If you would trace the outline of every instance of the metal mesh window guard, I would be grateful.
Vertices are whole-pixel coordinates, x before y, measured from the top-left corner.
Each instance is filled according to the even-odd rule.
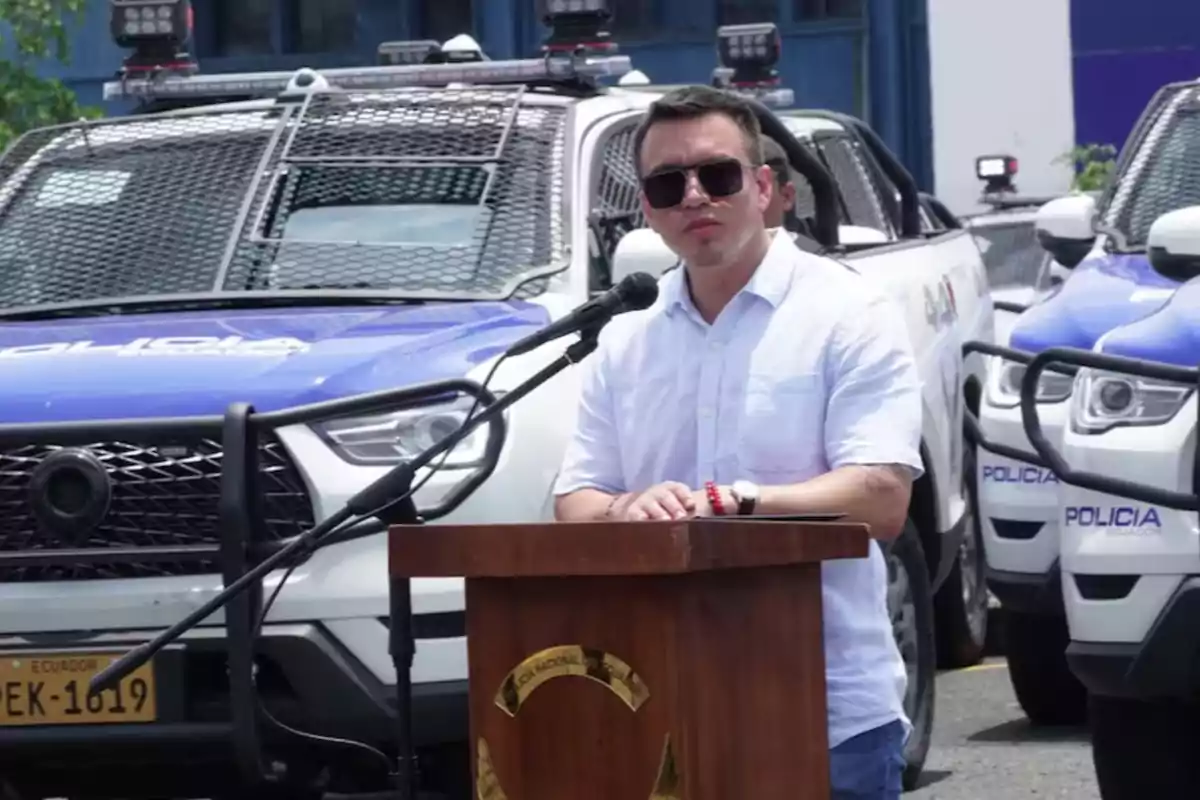
[[[528,282],[562,269],[566,255],[562,208],[566,103],[526,94],[521,88],[402,90],[364,94],[314,94],[302,105],[281,104],[265,110],[212,110],[111,120],[37,130],[22,137],[0,162],[0,309],[133,297],[260,291],[353,289],[411,297],[500,298],[510,296]]]
[[[1152,223],[1164,213],[1184,207],[1200,204],[1200,86],[1182,86],[1163,100],[1163,108],[1120,181],[1108,208],[1104,210],[1104,223],[1125,235],[1127,246],[1133,249],[1145,248]]]

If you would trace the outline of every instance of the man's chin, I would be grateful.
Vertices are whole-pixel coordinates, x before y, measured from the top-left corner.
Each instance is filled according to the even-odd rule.
[[[702,269],[721,265],[725,260],[724,249],[713,246],[697,246],[693,245],[689,247],[680,249],[676,251],[684,262],[691,267]]]

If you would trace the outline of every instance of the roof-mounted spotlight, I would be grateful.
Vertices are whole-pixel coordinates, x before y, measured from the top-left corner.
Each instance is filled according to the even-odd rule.
[[[619,86],[647,86],[652,84],[648,76],[640,70],[635,69],[620,78],[617,82]]]
[[[430,63],[457,63],[478,62],[487,60],[478,42],[468,34],[460,34],[453,37],[442,44],[437,52],[431,55],[429,59]]]
[[[719,62],[722,68],[732,70],[728,83],[734,87],[757,87],[778,84],[778,75],[775,68],[781,53],[781,41],[777,26],[772,22],[722,26],[717,29]]]
[[[609,26],[612,16],[607,0],[541,0],[543,21],[550,29],[550,34],[543,43],[542,50],[547,53],[610,54],[617,52],[617,44],[611,40]]]
[[[774,67],[781,55],[781,41],[776,24],[768,23],[723,26],[718,29],[718,53],[720,65],[713,72],[711,82],[712,86],[752,97],[770,107],[787,107],[794,104],[794,91],[781,87],[779,77]]]
[[[1008,155],[979,156],[976,160],[976,173],[978,178],[985,182],[985,194],[1008,192],[1015,192],[1016,188],[1012,180],[1018,170],[1018,162],[1015,157]]]
[[[378,63],[382,65],[410,65],[426,63],[430,63],[435,55],[441,51],[441,46],[436,40],[410,40],[408,41],[390,41],[380,43],[377,49]]]
[[[194,74],[199,68],[187,46],[191,39],[194,19],[190,0],[110,0],[110,30],[114,41],[120,48],[132,48],[134,52],[124,60],[121,73],[142,72],[162,72],[180,74]]]

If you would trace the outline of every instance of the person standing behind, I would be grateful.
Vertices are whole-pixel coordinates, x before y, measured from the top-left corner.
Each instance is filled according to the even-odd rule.
[[[799,250],[785,231],[768,232],[763,216],[772,199],[771,171],[764,164],[758,120],[743,100],[722,90],[697,85],[670,91],[649,108],[636,134],[634,149],[644,215],[684,264],[663,276],[655,306],[616,317],[601,333],[599,348],[581,368],[582,389],[575,428],[555,488],[555,516],[559,521],[677,519],[701,515],[839,513],[870,526],[874,540],[891,541],[905,526],[913,479],[922,473],[919,445],[922,413],[919,378],[904,322],[892,301],[843,264]],[[912,726],[902,708],[906,673],[894,640],[886,603],[886,565],[877,541],[866,558],[830,561],[821,566],[833,800],[900,797],[904,744]]]
[[[792,178],[786,153],[775,139],[764,135],[762,141],[765,164],[770,167],[773,179],[772,196],[765,212],[765,227],[770,228],[784,227],[791,230],[787,223],[788,215],[793,214],[796,198],[796,188]]]

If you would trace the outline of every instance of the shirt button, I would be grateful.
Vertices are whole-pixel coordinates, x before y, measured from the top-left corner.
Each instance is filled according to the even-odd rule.
[[[709,342],[709,350],[719,350],[723,347],[723,343],[719,341],[714,340]]]
[[[713,417],[713,411],[711,407],[702,407],[699,411],[700,417],[706,419]]]

